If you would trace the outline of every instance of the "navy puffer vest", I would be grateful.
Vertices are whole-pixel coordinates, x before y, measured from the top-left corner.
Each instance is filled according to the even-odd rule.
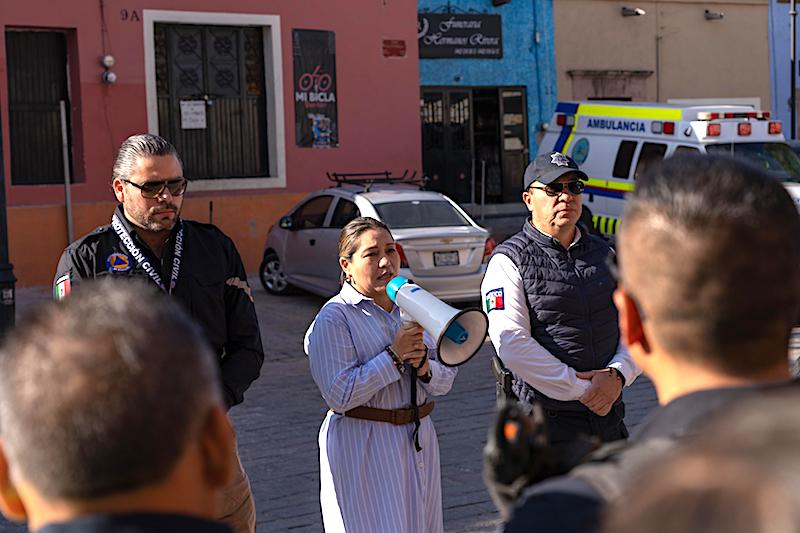
[[[603,368],[610,362],[616,352],[619,341],[618,314],[612,300],[615,283],[605,261],[612,248],[604,241],[589,234],[588,229],[581,227],[581,239],[567,250],[554,238],[539,231],[527,220],[522,230],[499,245],[494,253],[505,255],[511,259],[520,272],[530,314],[532,337],[559,360],[578,371],[586,371]],[[578,401],[567,402],[554,400],[535,390],[518,376],[514,376],[514,391],[523,403],[529,404],[535,399],[551,410],[589,411]]]

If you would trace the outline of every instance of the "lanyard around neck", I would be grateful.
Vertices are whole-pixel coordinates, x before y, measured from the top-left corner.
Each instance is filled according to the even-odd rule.
[[[180,273],[183,248],[183,227],[181,221],[178,222],[180,226],[175,238],[173,257],[173,266],[171,274],[169,288],[167,289],[164,284],[159,273],[153,264],[139,247],[134,243],[130,233],[127,232],[116,213],[112,217],[112,226],[119,238],[123,247],[127,250],[137,263],[138,266],[142,268],[161,290],[171,295],[176,285]]]

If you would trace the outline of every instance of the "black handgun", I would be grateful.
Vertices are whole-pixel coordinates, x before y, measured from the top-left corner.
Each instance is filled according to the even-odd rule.
[[[498,401],[503,400],[517,402],[518,398],[513,391],[513,375],[511,371],[505,367],[501,359],[496,355],[492,357],[492,370],[496,380],[497,386],[497,397]]]

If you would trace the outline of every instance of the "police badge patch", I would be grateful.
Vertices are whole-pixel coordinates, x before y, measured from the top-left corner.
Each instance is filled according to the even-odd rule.
[[[556,153],[551,154],[551,163],[559,166],[559,167],[563,166],[568,167],[569,165],[569,161],[563,154],[559,152],[554,152]]]
[[[127,255],[120,253],[111,253],[106,260],[106,264],[110,272],[123,272],[127,271],[131,269],[131,264],[130,260]]]

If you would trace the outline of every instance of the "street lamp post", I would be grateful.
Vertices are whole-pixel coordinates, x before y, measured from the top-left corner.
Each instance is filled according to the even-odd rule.
[[[15,316],[15,285],[16,279],[13,273],[13,266],[9,261],[5,187],[2,134],[2,128],[0,123],[0,339],[14,326]]]
[[[790,89],[790,97],[791,135],[792,140],[796,139],[797,135],[796,125],[797,113],[796,90],[796,18],[797,14],[796,5],[796,0],[791,0],[789,13],[790,17],[790,60],[791,64],[790,73],[791,78]]]

